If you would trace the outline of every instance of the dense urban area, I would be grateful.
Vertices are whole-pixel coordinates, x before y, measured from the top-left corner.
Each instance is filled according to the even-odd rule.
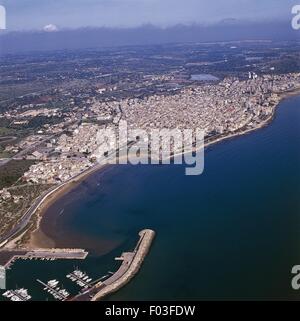
[[[19,221],[35,200],[46,191],[93,167],[97,162],[97,133],[104,128],[115,128],[121,120],[126,120],[130,128],[148,129],[174,129],[199,128],[205,131],[205,140],[209,142],[238,133],[257,128],[272,117],[275,109],[283,94],[300,88],[300,44],[290,43],[274,43],[269,41],[249,42],[198,44],[182,44],[118,48],[110,49],[77,51],[43,52],[1,57],[0,66],[0,236],[4,235]]]

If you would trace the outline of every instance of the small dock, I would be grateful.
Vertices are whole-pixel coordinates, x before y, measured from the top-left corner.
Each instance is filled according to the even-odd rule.
[[[31,297],[28,293],[28,290],[23,288],[22,289],[14,290],[9,290],[4,293],[3,294],[2,296],[12,301],[28,301],[32,298]]]
[[[51,294],[55,299],[62,301],[66,300],[69,296],[70,295],[65,289],[54,286],[52,286],[49,284],[51,281],[47,283],[47,284],[38,279],[37,278],[37,282],[41,284],[44,288],[44,290]],[[55,279],[54,281],[55,281],[58,283]]]
[[[77,269],[77,270],[74,271],[66,276],[67,278],[76,283],[76,284],[84,289],[87,289],[92,287],[91,283],[92,281],[92,279],[85,273]]]

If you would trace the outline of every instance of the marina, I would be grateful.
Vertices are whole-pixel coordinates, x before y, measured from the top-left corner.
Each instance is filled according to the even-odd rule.
[[[67,274],[66,278],[81,288],[81,290],[73,295],[64,287],[60,286],[60,282],[56,279],[52,279],[46,282],[39,279],[35,279],[42,287],[43,291],[44,291],[51,295],[54,300],[63,301],[69,300],[74,301],[80,300],[85,301],[97,300],[111,292],[115,291],[122,286],[129,282],[129,281],[138,271],[141,264],[148,252],[155,234],[152,230],[144,230],[139,233],[139,239],[137,244],[132,252],[124,252],[120,257],[116,257],[114,260],[123,262],[116,272],[109,271],[104,275],[94,280],[85,272],[84,272],[77,267],[72,272]],[[10,291],[6,291],[2,296],[6,298],[15,301],[26,301],[31,299],[31,296],[29,296],[26,289],[20,289],[22,290]]]
[[[77,269],[76,270],[66,276],[69,279],[74,282],[79,286],[85,289],[91,287],[91,285],[92,279],[85,273]]]
[[[10,269],[12,265],[15,261],[19,259],[26,260],[47,260],[51,261],[61,259],[67,259],[72,260],[74,259],[83,260],[88,256],[88,252],[82,249],[45,249],[29,250],[31,251],[19,249],[21,250],[0,250],[0,265],[6,269]]]
[[[125,252],[119,257],[114,258],[117,261],[122,261],[122,264],[116,272],[109,271],[103,276],[94,280],[85,272],[77,268],[72,272],[67,274],[65,277],[82,289],[74,295],[64,287],[60,286],[60,283],[56,278],[45,282],[39,279],[35,279],[42,287],[43,291],[51,295],[53,299],[60,301],[95,301],[110,293],[115,291],[130,281],[130,280],[138,271],[143,261],[149,250],[155,234],[152,230],[144,230],[139,233],[139,239],[137,244],[132,252]],[[8,291],[3,294],[5,298],[16,301],[26,301],[32,298],[30,297],[25,289],[14,291]]]
[[[9,290],[4,293],[3,292],[3,297],[4,297],[10,300],[11,301],[28,301],[32,298],[31,297],[28,293],[28,290],[23,288],[15,290]]]
[[[70,295],[70,293],[66,290],[63,288],[61,288],[57,285],[60,283],[56,280],[51,280],[46,283],[38,279],[37,278],[37,282],[41,284],[44,288],[43,289],[53,296],[56,299],[62,301],[66,300]]]

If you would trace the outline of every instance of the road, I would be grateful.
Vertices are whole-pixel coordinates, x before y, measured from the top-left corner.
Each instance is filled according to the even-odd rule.
[[[50,136],[49,136],[41,141],[26,148],[15,155],[13,157],[0,161],[0,167],[3,166],[13,160],[18,160],[22,159],[23,156],[35,150],[41,145],[46,142],[54,138],[61,133]]]
[[[82,176],[91,171],[95,171],[103,166],[102,160],[107,160],[110,156],[114,156],[116,154],[112,151],[107,157],[103,157],[97,164],[84,171],[79,173],[73,177],[61,184],[53,187],[49,190],[44,193],[35,200],[34,204],[30,207],[19,221],[13,228],[13,229],[8,232],[1,237],[0,238],[0,248],[2,247],[9,241],[14,237],[15,237],[24,230],[29,223],[31,218],[35,213],[42,203],[51,195],[67,184],[72,183],[70,182],[75,181]]]
[[[61,187],[62,186],[54,186],[56,187],[52,188],[45,193],[38,197],[35,202],[26,212],[18,223],[14,226],[12,230],[11,230],[5,234],[0,239],[0,247],[6,244],[12,237],[17,236],[17,234],[21,232],[28,224],[29,223],[32,216],[36,211],[43,201],[49,196]]]
[[[64,129],[58,133],[48,136],[44,139],[35,144],[34,144],[23,150],[18,153],[12,157],[7,159],[4,159],[0,161],[0,167],[4,165],[13,160],[19,160],[23,158],[23,156],[27,154],[36,150],[39,146],[52,139],[63,134],[67,129],[66,127],[65,129]],[[81,119],[74,122],[66,123],[66,126],[71,126],[75,124],[79,124],[81,120]]]

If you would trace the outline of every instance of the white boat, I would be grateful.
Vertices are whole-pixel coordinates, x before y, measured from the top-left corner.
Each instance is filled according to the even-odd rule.
[[[15,292],[23,296],[29,295],[28,294],[28,290],[23,288],[16,290]]]
[[[55,280],[52,280],[48,281],[47,285],[50,287],[55,288],[59,283],[59,281]]]
[[[9,298],[13,296],[12,292],[10,291],[5,291],[7,292],[3,293],[3,296]]]
[[[83,278],[85,276],[85,272],[84,274],[83,272],[79,270],[75,270],[73,273],[74,275],[80,278]]]
[[[64,289],[60,290],[59,292],[62,296],[67,297],[71,294],[70,293]]]

